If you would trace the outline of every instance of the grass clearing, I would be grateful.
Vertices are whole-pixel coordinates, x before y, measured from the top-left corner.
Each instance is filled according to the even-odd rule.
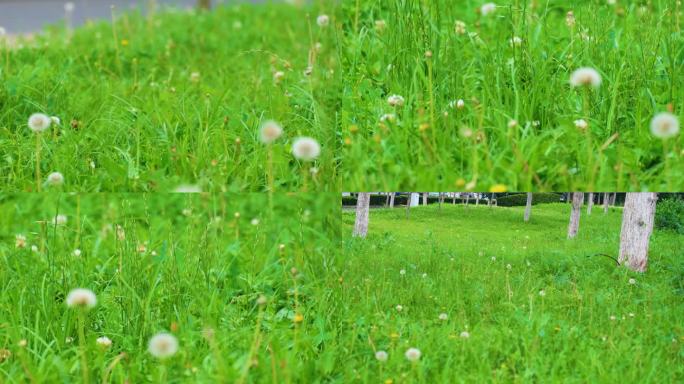
[[[613,207],[606,215],[597,206],[589,217],[584,208],[577,239],[566,240],[570,204],[534,205],[530,223],[523,223],[523,208],[444,206],[440,212],[436,205],[413,208],[407,222],[404,209],[373,209],[370,213],[369,237],[365,240],[351,238],[354,212],[344,212],[344,248],[342,257],[330,279],[344,281],[331,289],[331,299],[338,317],[336,345],[342,345],[348,356],[338,371],[347,381],[358,379],[365,382],[490,382],[679,382],[684,376],[681,362],[684,357],[684,331],[679,314],[684,310],[681,253],[684,237],[673,232],[656,230],[651,240],[649,270],[641,275],[616,266],[614,261],[595,253],[617,255],[622,210]],[[419,348],[423,357],[414,365],[403,356],[409,347]],[[374,359],[375,350],[388,351],[389,359],[385,364]],[[440,313],[447,314],[447,320],[439,320]]]

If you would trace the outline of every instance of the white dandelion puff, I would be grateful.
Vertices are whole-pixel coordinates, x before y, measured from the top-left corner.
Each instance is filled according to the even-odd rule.
[[[515,36],[509,40],[509,44],[512,46],[520,46],[522,43],[522,39],[519,37]]]
[[[46,182],[48,185],[55,186],[61,186],[64,182],[64,176],[59,172],[53,172],[48,175]]]
[[[75,249],[72,254],[76,257],[80,257],[82,253],[83,252],[79,249]]]
[[[405,353],[405,355],[406,359],[412,362],[416,362],[420,359],[421,355],[421,351],[419,349],[415,348],[409,348]]]
[[[387,101],[390,106],[395,107],[400,107],[404,105],[405,101],[404,97],[400,95],[393,94],[388,97]]]
[[[628,282],[630,285],[634,285],[636,284],[636,280],[634,278],[630,278],[628,281]]]
[[[324,14],[317,16],[317,22],[318,26],[323,27],[327,27],[329,24],[330,19],[328,15]]]
[[[388,359],[388,354],[386,351],[380,350],[375,353],[375,357],[378,361],[382,362],[386,362]]]
[[[253,218],[250,223],[254,226],[258,226],[260,222],[258,218]]]
[[[463,338],[469,338],[470,336],[469,332],[465,331],[464,331],[460,333],[460,337]]]
[[[105,336],[103,336],[96,339],[96,343],[101,347],[107,349],[105,348],[109,348],[112,344],[112,340]]]
[[[405,269],[401,269],[399,272],[401,276],[402,274],[402,276],[406,275],[406,271]]]
[[[602,79],[599,73],[595,69],[587,67],[583,67],[574,71],[571,75],[570,80],[570,84],[572,87],[589,86],[594,88],[598,88],[602,83]]]
[[[396,308],[397,312],[401,312],[403,310],[403,306],[401,305],[397,305]]]
[[[176,337],[168,333],[158,333],[151,338],[148,345],[148,350],[150,354],[157,358],[163,359],[169,357],[173,355],[177,352],[178,348],[178,341]]]
[[[540,290],[538,294],[540,295],[538,296],[544,297],[546,294],[545,290]]]
[[[29,117],[28,124],[29,128],[33,131],[38,133],[44,131],[49,128],[53,120],[48,116],[44,114],[40,113],[35,113]]]
[[[380,117],[380,121],[383,122],[387,121],[390,122],[395,122],[396,120],[396,115],[394,114],[384,114]]]
[[[97,302],[96,296],[94,292],[88,289],[82,288],[78,288],[71,290],[68,294],[65,302],[68,307],[73,308],[77,307],[87,309],[93,308]]]
[[[680,129],[679,122],[676,116],[672,114],[667,112],[663,112],[655,115],[651,122],[650,126],[651,132],[655,137],[663,139],[667,139],[676,136],[679,132]]]
[[[588,122],[583,119],[579,119],[574,121],[574,125],[579,129],[584,130],[588,127]]]
[[[52,223],[55,225],[63,225],[67,223],[67,216],[62,214],[58,214],[53,218]]]
[[[496,10],[496,4],[491,2],[490,3],[486,3],[481,6],[480,11],[482,15],[483,16],[487,16],[494,13]]]
[[[315,139],[308,137],[300,137],[295,139],[292,146],[292,154],[298,159],[305,161],[311,161],[317,158],[320,154],[321,149],[319,143]]]
[[[272,120],[268,120],[261,125],[260,132],[260,139],[262,143],[266,144],[270,144],[276,140],[282,135],[283,131],[282,127],[276,122]]]
[[[442,321],[446,321],[448,319],[448,315],[445,313],[441,313],[438,318]]]

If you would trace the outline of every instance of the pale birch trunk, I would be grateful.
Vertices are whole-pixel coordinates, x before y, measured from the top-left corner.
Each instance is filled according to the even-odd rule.
[[[409,215],[411,203],[413,193],[411,192],[408,193],[406,208],[406,218],[409,219]]]
[[[440,192],[439,193],[438,201],[439,211],[441,211],[442,207],[443,198],[443,194],[444,193]]]
[[[524,222],[528,222],[530,218],[532,203],[533,197],[533,193],[527,193],[526,208],[525,207],[524,218]]]
[[[604,214],[608,212],[608,206],[609,208],[608,199],[608,193],[604,193],[603,196],[603,206]]]
[[[457,194],[455,193],[453,193],[452,198],[452,205],[455,205],[456,203],[456,198]]]
[[[466,194],[466,198],[465,203],[466,209],[469,203],[470,195],[471,194]]]
[[[479,206],[480,194],[476,194],[476,206]]]
[[[395,194],[395,192],[391,192],[390,195],[390,205],[389,203],[390,208],[394,208]]]
[[[621,265],[626,264],[630,269],[640,272],[645,272],[647,268],[650,237],[653,231],[657,197],[657,193],[638,193],[627,193],[624,205],[622,224],[620,236],[620,247],[618,261]]]
[[[576,192],[572,194],[572,207],[569,225],[568,228],[568,238],[571,239],[575,238],[578,232],[579,225],[581,212],[581,208],[583,203],[584,197],[584,193]]]
[[[591,215],[592,207],[593,207],[594,193],[590,193],[588,194],[587,211],[587,215]]]
[[[356,217],[354,229],[353,236],[365,238],[367,234],[368,229],[369,211],[370,197],[370,193],[359,193],[358,195],[356,209]]]
[[[423,192],[422,196],[423,198],[423,205],[426,206],[428,205],[428,194],[427,192]]]

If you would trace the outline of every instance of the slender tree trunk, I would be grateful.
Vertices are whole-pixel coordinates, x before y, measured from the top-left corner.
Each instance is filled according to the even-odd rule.
[[[571,239],[575,238],[577,234],[579,226],[581,212],[581,208],[583,203],[584,197],[584,193],[576,192],[572,194],[572,207],[569,225],[568,228],[568,238]]]
[[[466,209],[469,203],[470,195],[471,194],[466,194],[466,198],[465,203]]]
[[[413,193],[411,192],[408,193],[406,208],[406,218],[409,219],[409,215],[412,198]]]
[[[592,207],[593,207],[594,193],[588,193],[587,211],[587,215],[591,215]]]
[[[615,206],[617,193],[613,193],[611,197],[610,205],[613,206]]]
[[[354,229],[353,236],[365,238],[367,234],[368,229],[369,211],[370,197],[370,193],[360,193],[357,200],[355,225]]]
[[[395,192],[390,192],[390,202],[389,204],[390,208],[394,208],[395,194]]]
[[[438,201],[439,211],[441,211],[442,207],[443,197],[443,193],[441,192],[439,192]]]
[[[452,196],[452,204],[455,205],[456,203],[456,195],[458,195],[454,192]]]
[[[211,0],[198,0],[197,3],[197,7],[201,9],[210,9],[211,7]]]
[[[476,193],[476,206],[478,206],[479,205],[480,195],[479,193]]]
[[[388,207],[389,205],[390,196],[389,193],[386,193],[385,207]]]
[[[487,206],[490,207],[491,207],[493,195],[491,193],[487,200]]]
[[[608,198],[608,193],[603,193],[603,206],[604,214],[608,212],[609,203]]]
[[[653,229],[657,197],[656,193],[638,193],[627,193],[624,206],[622,224],[620,238],[620,248],[618,261],[620,265],[626,264],[630,269],[640,272],[645,272],[647,268],[649,244],[650,239]]]
[[[426,206],[428,205],[428,192],[423,192],[422,196],[423,198],[423,205]]]
[[[528,222],[530,218],[532,203],[533,197],[533,193],[527,193],[526,208],[525,207],[524,218],[524,222]]]

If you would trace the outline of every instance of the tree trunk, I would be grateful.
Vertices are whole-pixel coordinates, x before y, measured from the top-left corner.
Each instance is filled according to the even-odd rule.
[[[649,242],[653,229],[657,197],[657,193],[626,193],[620,237],[620,247],[618,261],[620,265],[626,264],[630,269],[640,272],[645,272],[647,268],[648,256]]]
[[[406,218],[409,219],[410,205],[411,207],[412,194],[414,193],[410,192],[408,194],[406,208]]]
[[[423,198],[423,204],[424,206],[428,205],[428,194],[427,192],[423,192],[422,196]]]
[[[579,226],[581,210],[584,198],[584,193],[578,192],[572,193],[572,207],[570,220],[568,230],[568,238],[571,239],[575,238],[577,234]]]
[[[353,236],[365,238],[367,234],[368,229],[369,211],[370,197],[370,193],[360,193],[357,200],[356,213],[356,217],[354,229]]]
[[[455,205],[456,203],[456,193],[454,192],[452,196],[452,204]]]
[[[604,214],[608,212],[608,193],[603,193],[603,206]]]
[[[611,206],[615,206],[616,201],[616,197],[617,193],[613,193],[611,196],[610,203]]]
[[[480,196],[481,195],[476,193],[476,206],[480,205],[479,204]]]
[[[527,197],[526,206],[524,214],[524,222],[528,222],[530,218],[532,203],[533,197],[533,193],[527,193]]]
[[[198,0],[197,3],[197,7],[201,9],[205,9],[207,10],[211,8],[211,0]]]
[[[390,208],[394,208],[395,194],[395,192],[390,192],[390,202],[389,204]]]
[[[442,208],[443,194],[444,193],[440,192],[439,193],[438,202],[439,210],[440,212]]]
[[[587,211],[587,215],[591,215],[592,207],[593,207],[594,193],[590,193],[588,194]]]
[[[492,195],[491,193],[487,200],[487,206],[490,207],[491,207],[493,197],[493,193]]]

